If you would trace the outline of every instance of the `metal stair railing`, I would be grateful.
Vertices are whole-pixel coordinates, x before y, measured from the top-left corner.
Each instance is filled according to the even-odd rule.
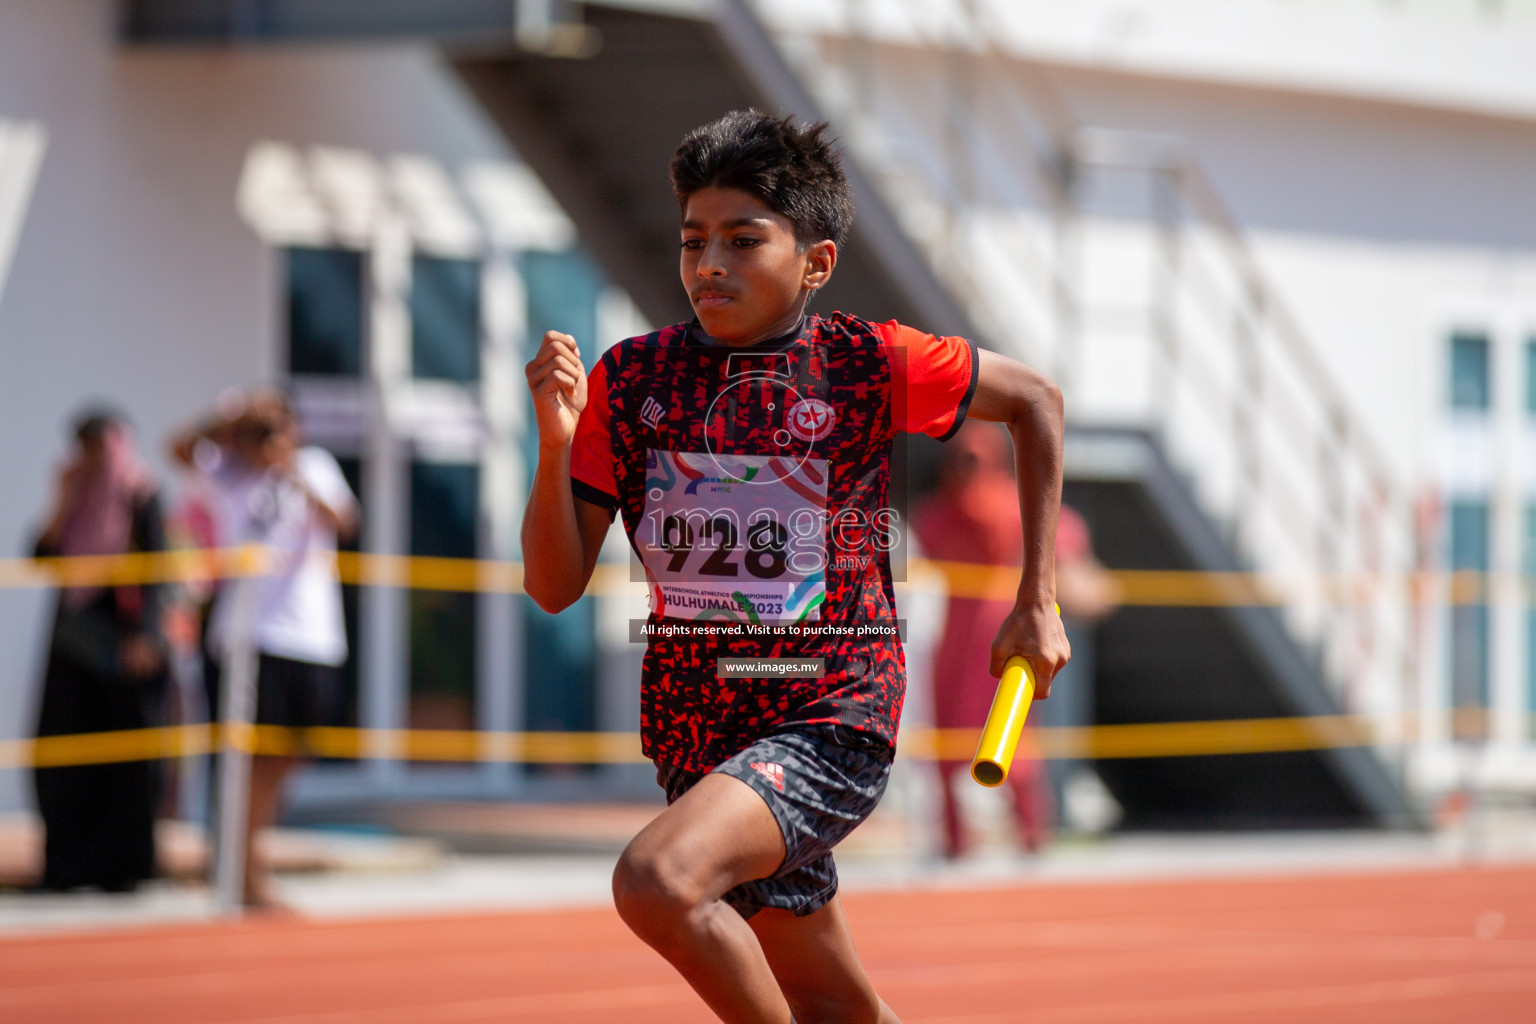
[[[1152,201],[1147,215],[1156,239],[1152,287],[1141,327],[1156,352],[1148,415],[1176,461],[1197,468],[1195,484],[1204,501],[1228,527],[1234,546],[1254,567],[1272,574],[1289,595],[1288,618],[1295,633],[1321,649],[1324,673],[1351,710],[1411,708],[1416,672],[1408,636],[1411,611],[1405,582],[1414,556],[1409,503],[1388,463],[1275,289],[1269,284],[1204,170],[1176,140],[1098,129],[1081,129],[1073,141],[1075,211],[1081,223],[1093,217],[1091,183],[1094,175],[1131,173],[1145,178]],[[1401,587],[1388,588],[1386,572],[1393,569]]]
[[[845,0],[813,35],[776,26],[772,0],[755,0],[755,8],[863,165],[876,179],[945,284],[966,302],[991,346],[1042,366],[1058,377],[1072,410],[1087,389],[1082,373],[1104,335],[1126,330],[1151,350],[1141,417],[1190,477],[1206,511],[1224,525],[1238,555],[1282,589],[1292,634],[1319,653],[1319,667],[1345,707],[1394,721],[1418,705],[1409,580],[1415,555],[1410,502],[1387,460],[1253,256],[1235,219],[1200,164],[1176,138],[1081,125],[1039,67],[998,50],[989,5],[981,0]],[[1150,242],[1143,302],[1105,306],[1088,293],[1091,274],[1115,269],[1094,251],[1096,233],[1136,235]],[[1131,179],[1140,180],[1141,210],[1123,203]],[[1382,740],[1401,740],[1384,724]]]

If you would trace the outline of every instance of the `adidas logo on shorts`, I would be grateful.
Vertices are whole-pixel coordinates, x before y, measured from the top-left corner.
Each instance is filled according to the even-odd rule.
[[[784,792],[784,768],[780,765],[775,763],[753,762],[748,766],[770,781],[779,792]]]

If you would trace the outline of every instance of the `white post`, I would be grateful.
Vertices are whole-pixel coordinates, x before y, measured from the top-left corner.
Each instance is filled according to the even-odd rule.
[[[482,480],[478,548],[480,557],[499,560],[517,559],[522,499],[527,490],[518,439],[524,416],[521,408],[525,391],[520,367],[527,314],[524,282],[506,250],[495,249],[486,261],[482,279],[484,339],[480,401],[486,425],[486,438],[480,453]],[[522,727],[522,624],[517,594],[492,591],[477,596],[478,689],[476,704],[476,727],[492,733]],[[510,762],[490,762],[480,767],[489,792],[508,793],[520,775]]]
[[[227,625],[221,687],[221,727],[216,860],[214,878],[216,904],[222,915],[238,916],[242,909],[246,873],[245,836],[250,796],[251,757],[256,694],[256,655],[252,637],[258,577],[250,574],[250,566],[243,554],[238,573],[227,580],[230,613]]]
[[[410,288],[412,241],[408,222],[399,210],[385,205],[374,226],[369,263],[370,287],[368,372],[378,400],[371,415],[365,452],[363,550],[371,555],[405,551],[408,543],[408,456],[406,400],[411,374],[411,329],[408,298]],[[395,790],[405,781],[404,764],[399,760],[392,732],[407,723],[408,671],[407,589],[383,579],[364,588],[360,596],[359,677],[359,725],[372,731],[363,748],[369,785],[378,794]]]

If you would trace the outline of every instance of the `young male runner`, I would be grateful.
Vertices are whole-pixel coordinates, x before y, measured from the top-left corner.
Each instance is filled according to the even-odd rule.
[[[992,673],[1017,653],[1033,662],[1042,698],[1070,653],[1054,603],[1053,548],[1060,491],[1063,403],[1045,376],[967,342],[844,315],[805,316],[807,298],[828,282],[853,213],[849,186],[821,125],[802,126],[752,111],[734,112],[687,135],[673,157],[670,177],[681,208],[681,275],[697,319],[615,345],[587,376],[572,337],[550,331],[527,370],[539,431],[539,457],[523,527],[526,591],[550,612],[569,606],[585,589],[613,514],[618,511],[652,588],[651,632],[642,669],[642,740],[670,804],[625,850],[614,875],[615,902],[626,924],[675,966],[717,1015],[731,1024],[896,1023],[859,965],[839,896],[830,849],[871,813],[886,785],[906,680],[902,647],[895,636],[855,631],[896,618],[888,553],[893,532],[905,527],[888,508],[889,452],[897,430],[947,438],[968,415],[1009,425],[1016,453],[1026,559],[1016,603],[991,648]],[[814,675],[722,676],[725,658],[822,659]],[[676,632],[703,623],[736,630],[716,637]]]

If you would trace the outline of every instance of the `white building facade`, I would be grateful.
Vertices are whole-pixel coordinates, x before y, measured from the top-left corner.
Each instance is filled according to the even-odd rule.
[[[755,5],[936,265],[995,341],[1061,377],[1075,421],[1152,427],[1252,565],[1275,580],[1296,633],[1321,647],[1345,709],[1374,715],[1424,795],[1457,782],[1454,708],[1489,711],[1488,783],[1536,787],[1536,203],[1536,3],[1289,0],[1048,3],[999,0],[776,0]],[[102,397],[127,409],[169,486],[159,441],[234,386],[289,381],[312,437],[338,454],[364,500],[364,551],[515,560],[529,440],[520,369],[531,340],[548,326],[574,330],[589,354],[645,326],[428,44],[184,50],[123,46],[110,0],[7,0],[0,8],[0,407],[9,442],[0,451],[0,533],[19,555],[45,504],[72,409]],[[615,602],[551,623],[510,595],[446,595],[379,588],[354,596],[355,721],[372,727],[633,728],[632,659],[619,634],[632,609]],[[26,735],[33,717],[50,596],[34,588],[0,592],[0,738]],[[513,793],[528,780],[507,767],[413,770],[384,759],[312,773],[311,795]],[[1407,578],[1416,569],[1493,574],[1459,605],[1442,577]],[[24,775],[0,774],[0,809],[27,805]],[[1066,144],[1080,176],[1064,198],[1050,162]],[[566,697],[530,678],[588,677]]]
[[[1069,422],[1142,426],[1155,431],[1244,559],[1267,581],[1298,638],[1317,647],[1343,709],[1372,716],[1385,753],[1422,797],[1465,782],[1468,763],[1481,785],[1527,791],[1536,781],[1536,382],[1536,210],[1527,197],[1536,162],[1536,3],[1436,0],[1087,2],[849,0],[843,3],[756,3],[857,153],[862,153],[945,277],[1000,346],[1053,371],[1067,393]]]
[[[179,482],[162,453],[167,434],[207,413],[223,390],[278,382],[289,387],[310,439],[337,454],[364,506],[363,551],[516,561],[529,439],[522,369],[529,340],[554,327],[574,333],[591,359],[603,344],[647,329],[623,293],[607,284],[563,215],[425,45],[215,51],[125,47],[118,34],[118,4],[17,0],[0,7],[0,253],[0,343],[5,353],[0,409],[11,438],[0,456],[0,533],[21,556],[45,511],[75,409],[105,399],[130,414],[145,453],[173,501]],[[591,643],[593,607],[553,619],[509,593],[461,594],[381,587],[348,589],[350,722],[379,728],[631,729],[639,705]],[[34,722],[52,594],[37,586],[0,590],[0,737],[28,736]],[[302,798],[517,792],[521,775],[506,766],[410,768],[382,757],[353,766],[325,765],[305,778]],[[30,805],[26,773],[0,772],[0,810]]]

